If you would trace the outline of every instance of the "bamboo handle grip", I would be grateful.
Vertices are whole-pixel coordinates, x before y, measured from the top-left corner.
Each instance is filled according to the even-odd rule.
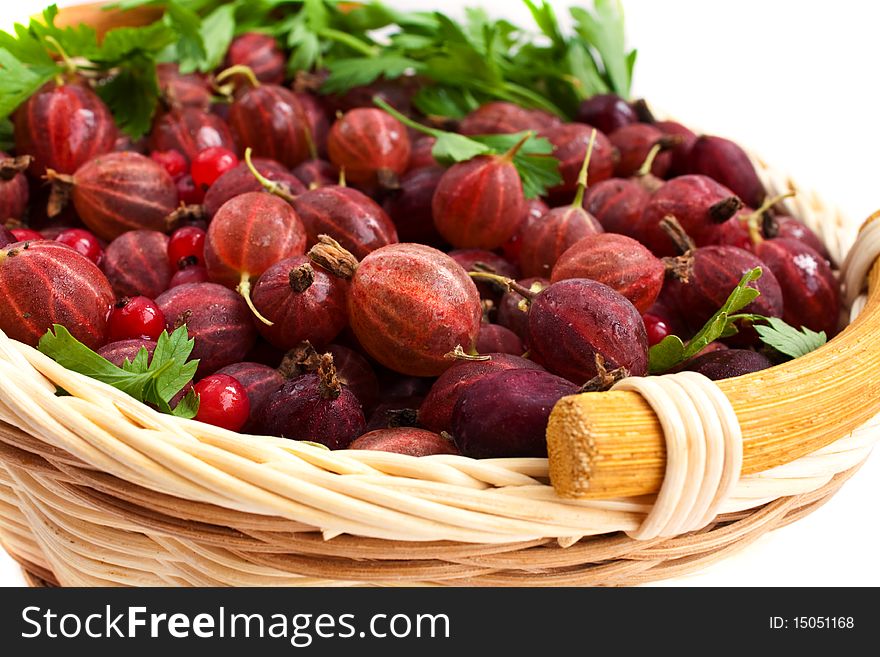
[[[861,315],[832,341],[810,354],[764,371],[718,382],[735,410],[743,432],[744,446],[743,474],[755,473],[796,459],[836,441],[880,412],[880,261],[871,268],[867,305]],[[551,482],[560,496],[570,498],[605,498],[656,493],[662,483],[666,460],[664,436],[654,412],[637,392],[619,391],[602,393],[586,393],[562,399],[551,413],[547,434]]]

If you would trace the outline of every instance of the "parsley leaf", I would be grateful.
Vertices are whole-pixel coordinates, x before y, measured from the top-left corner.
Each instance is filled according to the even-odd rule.
[[[636,51],[626,52],[625,41],[623,8],[620,0],[594,0],[594,12],[592,13],[581,7],[571,7],[570,13],[575,22],[575,30],[586,46],[593,46],[604,67],[604,77],[610,88],[623,97],[629,97],[632,68],[635,61]]]
[[[199,361],[187,361],[193,347],[193,340],[188,339],[186,327],[180,327],[170,335],[165,331],[160,335],[153,357],[149,358],[147,350],[142,348],[132,362],[126,360],[122,367],[118,367],[74,338],[66,328],[57,324],[39,340],[38,349],[64,367],[108,384],[130,395],[140,401],[156,406],[160,411],[190,418],[195,416],[198,409],[198,399],[191,390],[177,407],[171,409],[169,402],[182,390],[195,374]]]
[[[322,93],[338,93],[343,92],[353,87],[367,85],[375,81],[381,76],[391,79],[399,77],[409,70],[419,71],[422,67],[419,61],[396,55],[382,55],[372,58],[355,58],[339,59],[329,65],[330,74],[321,88]]]
[[[422,125],[403,115],[378,96],[373,99],[375,104],[407,126],[437,139],[431,152],[438,163],[446,165],[469,160],[477,156],[490,154],[501,155],[523,142],[515,154],[512,161],[522,181],[524,193],[527,198],[534,198],[545,194],[548,188],[558,184],[562,181],[559,171],[559,163],[551,154],[553,150],[552,144],[544,138],[538,138],[529,133],[467,136]]]
[[[203,45],[203,54],[199,55],[196,48],[192,48],[190,53],[185,56],[180,56],[180,69],[182,73],[190,73],[195,71],[210,72],[216,68],[222,63],[235,32],[235,4],[224,4],[213,11],[203,19],[199,28],[199,32]]]
[[[109,107],[119,128],[134,138],[139,138],[150,129],[160,93],[156,73],[156,62],[145,55],[131,58],[117,74],[96,86],[95,91]]]
[[[0,49],[0,118],[4,119],[11,115],[19,105],[32,95],[44,84],[53,78],[60,70],[54,65],[43,65],[27,66],[11,54],[8,50]]]
[[[808,328],[803,327],[799,330],[778,318],[773,317],[761,318],[767,325],[756,324],[754,328],[763,342],[781,353],[793,358],[797,358],[817,349],[827,342],[827,337],[824,331],[817,333]]]
[[[735,322],[744,319],[753,320],[760,316],[736,314],[760,295],[759,291],[749,285],[760,278],[762,274],[761,268],[757,267],[745,273],[724,304],[686,344],[680,337],[673,335],[668,336],[649,349],[649,370],[651,374],[658,374],[666,371],[697,354],[710,343],[721,337],[729,337],[737,332]]]

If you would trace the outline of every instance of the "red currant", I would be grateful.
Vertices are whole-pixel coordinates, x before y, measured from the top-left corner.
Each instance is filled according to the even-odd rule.
[[[173,268],[184,269],[190,266],[205,264],[204,255],[204,247],[206,235],[206,230],[193,226],[185,226],[178,229],[172,234],[168,244],[168,257]]]
[[[176,181],[187,173],[187,161],[184,155],[178,151],[173,149],[162,151],[151,151],[150,158],[162,165],[171,177]]]
[[[197,205],[202,203],[205,194],[204,190],[196,186],[191,175],[187,174],[176,180],[176,185],[180,202],[189,205]]]
[[[206,268],[200,265],[186,267],[175,272],[171,278],[168,285],[168,289],[181,285],[193,283],[199,283],[208,282],[209,278]]]
[[[238,165],[238,158],[232,151],[220,146],[213,146],[200,151],[192,161],[190,172],[196,187],[206,191],[222,174]]]
[[[143,296],[138,296],[128,299],[124,299],[117,303],[110,315],[108,326],[108,342],[132,339],[142,339],[157,340],[160,335],[165,328],[165,318],[163,312],[153,300]]]
[[[662,318],[652,314],[647,313],[642,316],[645,324],[648,340],[650,346],[656,345],[673,332],[667,322]]]
[[[10,230],[10,231],[18,242],[41,240],[45,239],[43,235],[36,231],[28,228],[15,228]]]
[[[96,264],[100,264],[104,254],[103,248],[97,237],[92,233],[86,230],[77,228],[70,228],[60,232],[54,240],[69,246],[82,255],[88,258]]]
[[[199,397],[199,408],[196,416],[196,420],[234,431],[240,430],[248,420],[250,412],[250,404],[246,389],[237,379],[225,374],[214,374],[206,377],[194,385],[193,389]]]

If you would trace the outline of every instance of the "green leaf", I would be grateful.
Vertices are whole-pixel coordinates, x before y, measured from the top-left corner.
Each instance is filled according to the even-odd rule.
[[[38,349],[64,367],[108,384],[143,402],[152,404],[162,412],[175,414],[184,417],[193,417],[197,409],[199,400],[185,397],[186,405],[179,411],[170,409],[169,402],[193,379],[199,361],[186,362],[193,348],[193,341],[188,339],[186,327],[181,327],[169,336],[166,331],[161,334],[151,359],[145,348],[141,348],[132,362],[125,361],[122,367],[118,367],[74,338],[66,328],[57,324],[39,340]]]
[[[0,119],[4,119],[11,115],[20,105],[32,95],[44,84],[53,78],[60,71],[54,64],[50,66],[37,65],[33,66],[27,66],[14,57],[10,52],[4,49],[0,49]]]
[[[660,374],[670,369],[682,361],[685,347],[684,343],[678,336],[672,335],[668,335],[660,342],[649,349],[649,372],[652,374]]]
[[[135,140],[149,131],[159,98],[159,92],[155,61],[147,56],[139,55],[128,60],[125,67],[120,69],[116,75],[96,87],[95,90],[109,107],[119,128]]]
[[[519,172],[523,187],[524,195],[530,199],[545,195],[548,189],[562,183],[558,160],[552,156],[553,146],[547,139],[532,136],[522,146],[513,157],[513,163]],[[510,150],[524,137],[526,133],[472,136],[473,140],[488,146],[496,153],[501,154]]]
[[[191,71],[198,69],[207,58],[207,51],[201,29],[201,20],[195,12],[176,1],[163,2],[165,9],[164,22],[175,30],[178,36],[177,47],[177,53],[181,66]]]
[[[424,86],[418,91],[413,100],[415,107],[426,116],[431,116],[458,119],[464,118],[470,112],[479,107],[479,103],[471,92],[465,89],[455,89],[443,86]]]
[[[552,6],[546,0],[542,0],[540,7],[532,0],[523,0],[536,23],[544,35],[548,37],[555,48],[561,51],[566,48],[566,41],[561,31],[558,20]]]
[[[191,389],[177,405],[172,409],[171,413],[176,416],[188,419],[194,418],[197,414],[199,406],[199,396]]]
[[[620,0],[594,0],[594,12],[590,13],[587,9],[580,7],[571,7],[570,13],[575,22],[575,30],[588,47],[594,48],[598,54],[603,65],[606,80],[613,91],[625,98],[629,98],[632,65],[635,55],[626,51],[625,42],[623,9]]]
[[[140,28],[125,27],[108,30],[100,47],[89,59],[95,62],[111,64],[119,63],[128,58],[138,54],[158,52],[175,41],[175,35],[171,28],[160,22]]]
[[[379,56],[372,58],[353,58],[337,60],[329,65],[330,74],[321,88],[322,93],[343,93],[353,87],[367,85],[383,76],[387,79],[394,79],[402,75],[409,70],[418,71],[421,67],[420,63],[412,59],[392,54]]]
[[[678,336],[669,336],[649,351],[649,368],[652,373],[662,373],[696,355],[710,343],[722,337],[728,337],[736,333],[736,328],[733,322],[744,320],[752,321],[759,316],[736,314],[760,295],[759,291],[750,285],[761,277],[762,271],[759,266],[744,274],[723,305],[685,345]],[[681,343],[682,347],[679,351],[677,343]]]
[[[188,73],[196,70],[207,73],[218,67],[223,61],[235,32],[235,4],[226,4],[219,7],[205,17],[199,30],[205,50],[205,56],[198,62],[189,61],[185,63],[181,61],[181,72]],[[194,64],[196,68],[191,68]]]
[[[827,337],[824,331],[817,333],[804,326],[799,330],[788,324],[781,319],[772,317],[762,318],[767,326],[756,324],[754,327],[759,336],[764,343],[772,347],[781,353],[793,358],[797,358],[817,349],[827,342]]]

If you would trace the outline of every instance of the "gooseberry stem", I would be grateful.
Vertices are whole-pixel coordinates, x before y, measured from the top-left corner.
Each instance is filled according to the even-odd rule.
[[[578,176],[576,196],[571,206],[577,208],[582,206],[585,192],[588,185],[588,169],[594,147],[597,134],[597,130],[593,127],[585,156]]]

